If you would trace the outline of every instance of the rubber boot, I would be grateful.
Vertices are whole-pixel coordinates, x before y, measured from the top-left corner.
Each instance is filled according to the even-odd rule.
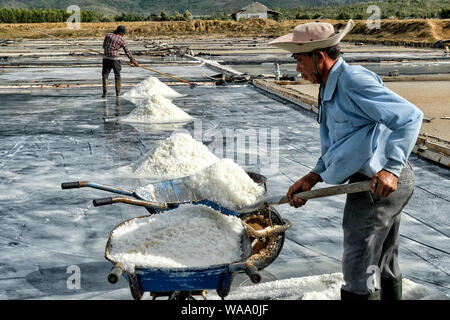
[[[121,79],[116,79],[115,82],[116,97],[120,96],[121,94]]]
[[[106,98],[107,97],[107,93],[108,81],[106,78],[102,78],[103,93],[102,98]]]
[[[381,300],[402,300],[402,276],[398,276],[400,277],[394,278],[381,277]]]
[[[355,301],[360,300],[358,301],[365,300],[380,300],[380,291],[382,290],[376,290],[374,293],[370,294],[360,294],[352,293],[352,292],[341,289],[341,300],[353,300]]]

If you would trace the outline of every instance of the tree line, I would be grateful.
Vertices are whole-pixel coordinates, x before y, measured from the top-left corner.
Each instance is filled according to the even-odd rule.
[[[375,5],[380,8],[381,19],[395,18],[400,19],[421,18],[425,19],[434,18],[445,19],[450,18],[450,4],[448,0],[385,0],[381,2],[368,2],[349,5],[344,5],[332,7],[302,7],[285,9],[275,8],[277,10],[281,11],[286,19],[316,19],[320,18],[346,20],[347,19],[366,19],[371,16],[373,12],[368,13],[367,10],[370,5]]]
[[[67,20],[73,13],[69,13],[65,10],[59,9],[35,9],[13,8],[0,8],[0,23],[27,23],[50,22],[66,22]],[[101,21],[102,15],[97,12],[93,11],[87,11],[81,10],[80,15],[81,21],[86,22],[96,22]]]
[[[73,13],[69,13],[65,10],[61,9],[35,9],[13,8],[0,8],[0,23],[29,23],[52,22],[66,22]],[[183,13],[174,12],[173,14],[163,11],[158,15],[152,13],[148,15],[139,15],[131,13],[121,13],[120,15],[112,16],[106,16],[98,12],[89,10],[81,10],[80,13],[81,22],[103,22],[126,21],[183,21],[190,20],[192,17],[191,13],[187,10]]]
[[[368,6],[372,4],[379,6],[382,19],[391,18],[405,19],[406,18],[435,18],[446,19],[450,18],[450,5],[448,0],[384,0],[383,2],[363,3],[333,7],[302,7],[285,9],[279,8],[271,8],[284,14],[281,16],[285,19],[317,19],[322,18],[346,20],[349,19],[367,19],[371,14],[367,12]],[[13,8],[0,8],[0,23],[25,23],[48,22],[66,22],[72,14],[62,9],[35,9]],[[137,21],[186,21],[192,19],[192,14],[187,10],[183,13],[176,12],[170,13],[166,11],[161,11],[160,14],[152,13],[146,15],[130,13],[123,13],[113,16],[108,16],[92,10],[81,10],[80,14],[81,22],[104,22]],[[231,19],[228,14],[222,12],[200,17],[198,19],[211,20],[227,20]]]

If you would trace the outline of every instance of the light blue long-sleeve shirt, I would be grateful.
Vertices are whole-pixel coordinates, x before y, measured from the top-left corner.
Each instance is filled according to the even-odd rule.
[[[423,113],[415,106],[386,87],[378,75],[360,66],[349,65],[340,57],[331,70],[325,86],[321,91],[322,103],[321,111],[322,121],[320,125],[321,155],[312,171],[320,175],[325,183],[336,184],[342,183],[350,176],[358,172],[370,177],[374,174],[384,169],[398,176],[415,144],[420,130],[423,117]]]

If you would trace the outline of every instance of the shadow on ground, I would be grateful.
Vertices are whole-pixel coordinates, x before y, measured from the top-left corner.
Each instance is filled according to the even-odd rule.
[[[28,274],[25,278],[29,284],[42,292],[51,296],[60,295],[70,295],[113,290],[128,287],[128,282],[122,279],[114,285],[107,282],[107,276],[112,266],[110,262],[101,262],[85,263],[76,265],[79,269],[79,281],[76,280],[77,272],[73,266],[66,266],[42,269]]]

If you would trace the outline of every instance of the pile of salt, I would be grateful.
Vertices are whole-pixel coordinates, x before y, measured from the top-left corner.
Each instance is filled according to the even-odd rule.
[[[114,230],[111,236],[110,258],[115,261],[123,263],[129,268],[139,267],[150,268],[174,268],[197,267],[231,263],[240,260],[242,256],[241,238],[244,232],[243,225],[238,217],[224,215],[208,206],[187,204],[165,213],[143,218],[132,219]]]
[[[127,122],[142,123],[162,123],[179,122],[192,120],[191,116],[179,108],[161,94],[157,93],[137,104],[138,106],[128,115],[120,120]]]
[[[248,206],[252,204],[266,192],[263,187],[255,183],[244,170],[244,169],[230,159],[223,159],[204,170],[198,172],[189,178],[189,183],[191,187],[199,191],[203,198],[213,201],[227,208],[232,208]]]
[[[177,178],[190,175],[211,165],[220,160],[212,153],[208,149],[204,144],[195,140],[191,135],[184,133],[175,133],[168,138],[162,141],[158,144],[153,152],[136,166],[135,173],[142,176],[150,177],[154,177],[162,180],[167,179]]]
[[[147,98],[157,93],[158,93],[165,97],[169,99],[172,99],[183,96],[160,81],[158,78],[150,76],[150,77],[144,80],[138,84],[129,91],[124,94],[123,97],[128,99],[134,102],[136,98]]]

